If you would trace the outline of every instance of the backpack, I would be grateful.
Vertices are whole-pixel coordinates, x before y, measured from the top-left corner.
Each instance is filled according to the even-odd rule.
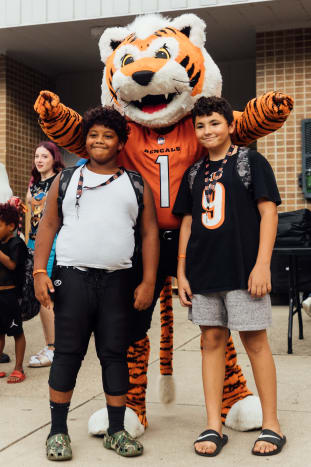
[[[132,259],[133,263],[137,261],[138,254],[141,250],[141,246],[140,225],[141,217],[144,205],[143,202],[144,186],[144,182],[142,176],[137,172],[129,170],[123,168],[128,175],[135,193],[138,205],[138,215],[137,220],[134,231],[135,245],[135,249],[134,254]],[[75,166],[73,167],[69,167],[62,170],[59,181],[59,187],[57,200],[58,208],[58,215],[61,221],[61,226],[63,222],[62,204],[68,187],[73,174],[77,169],[81,170],[81,166]]]
[[[239,176],[243,184],[247,190],[251,190],[251,169],[250,165],[249,156],[250,149],[246,147],[240,147],[237,157],[236,169]],[[204,156],[192,165],[189,171],[188,176],[188,182],[191,193],[192,191],[193,185],[195,178],[205,161],[205,156]]]
[[[277,235],[276,242],[276,247],[311,247],[311,211],[308,209],[298,209],[300,210],[279,213],[279,218]]]
[[[26,321],[31,319],[39,313],[41,305],[35,296],[34,288],[33,269],[33,255],[32,250],[27,248],[23,241],[24,247],[24,257],[22,263],[18,268],[16,275],[16,288],[18,301],[21,311],[21,315],[22,321]]]

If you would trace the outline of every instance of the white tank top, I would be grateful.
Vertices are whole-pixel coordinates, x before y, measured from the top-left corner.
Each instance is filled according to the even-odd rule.
[[[109,184],[92,190],[83,190],[79,203],[78,212],[75,205],[77,186],[81,170],[77,169],[73,174],[67,189],[63,202],[63,224],[57,238],[56,245],[56,256],[58,265],[69,266],[98,268],[112,271],[122,269],[130,268],[132,264],[131,259],[133,255],[135,245],[134,232],[138,214],[138,205],[136,195],[130,180],[126,172]],[[84,167],[83,171],[84,181],[83,185],[90,187],[99,185],[109,179],[111,175],[96,174]]]

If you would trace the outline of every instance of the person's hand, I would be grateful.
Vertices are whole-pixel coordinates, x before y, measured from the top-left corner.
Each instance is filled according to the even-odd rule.
[[[17,208],[20,212],[25,213],[27,212],[27,208],[26,206],[19,197],[13,196],[8,200],[8,203],[12,206]]]
[[[154,293],[154,286],[145,282],[141,282],[137,287],[134,292],[134,308],[141,311],[147,309],[151,304],[153,299]]]
[[[250,274],[248,282],[248,290],[253,298],[259,298],[271,292],[271,275],[270,266],[265,264],[258,264],[256,263],[253,269]]]
[[[178,293],[181,305],[185,307],[188,307],[192,305],[191,299],[192,297],[192,293],[189,282],[185,276],[181,276],[183,277],[178,277]]]
[[[35,275],[34,279],[34,283],[35,295],[40,304],[46,308],[51,309],[52,305],[52,302],[50,296],[48,292],[54,293],[53,292],[55,291],[53,285],[52,281],[46,273],[42,273],[40,272]]]

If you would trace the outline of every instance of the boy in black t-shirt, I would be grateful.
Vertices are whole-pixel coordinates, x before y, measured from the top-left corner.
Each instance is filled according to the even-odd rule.
[[[202,374],[208,422],[207,430],[202,433],[195,442],[195,453],[204,456],[216,456],[227,442],[228,436],[222,435],[221,408],[225,366],[225,352],[229,329],[238,330],[251,362],[263,412],[262,432],[254,445],[252,453],[261,456],[275,455],[281,450],[287,439],[282,435],[277,415],[276,375],[274,362],[267,338],[266,329],[271,323],[271,306],[269,294],[271,290],[270,263],[277,227],[278,218],[276,206],[281,202],[273,172],[267,160],[257,152],[232,145],[230,137],[234,129],[232,108],[224,99],[215,97],[201,97],[193,108],[193,119],[196,135],[209,154],[185,171],[174,208],[174,214],[183,216],[179,240],[178,287],[181,304],[189,307],[189,318],[201,328],[203,345],[202,360]]]
[[[14,232],[18,225],[19,217],[17,209],[8,203],[4,204],[0,204],[0,355],[2,354],[5,343],[5,335],[14,337],[15,341],[15,346],[16,362],[15,367],[8,379],[7,383],[20,383],[26,378],[23,368],[23,362],[26,343],[23,331],[20,309],[17,298],[18,298],[17,290],[19,277],[25,264],[27,249],[25,243],[18,237],[14,237]],[[6,377],[5,373],[1,372],[0,377]]]

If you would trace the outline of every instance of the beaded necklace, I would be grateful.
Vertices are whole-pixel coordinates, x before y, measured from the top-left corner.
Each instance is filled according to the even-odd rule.
[[[227,163],[228,159],[232,154],[235,148],[235,145],[230,145],[229,149],[225,157],[222,161],[220,168],[216,171],[211,173],[209,167],[210,163],[209,154],[206,158],[205,175],[205,181],[204,179],[205,187],[205,193],[207,205],[207,209],[209,209],[211,202],[213,194],[214,194],[217,181],[222,177],[225,164]]]

